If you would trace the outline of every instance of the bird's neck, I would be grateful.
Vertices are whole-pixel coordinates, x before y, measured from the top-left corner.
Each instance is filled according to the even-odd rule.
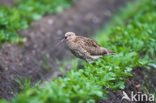
[[[75,37],[73,37],[69,40],[66,41],[68,42],[66,42],[69,48],[73,46],[74,45]]]

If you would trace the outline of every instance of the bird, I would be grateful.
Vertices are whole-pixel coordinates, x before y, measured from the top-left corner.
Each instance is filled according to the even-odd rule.
[[[89,63],[104,56],[111,55],[115,54],[115,52],[110,51],[107,49],[101,46],[95,41],[92,39],[85,37],[81,36],[77,36],[74,32],[69,32],[65,33],[65,34],[62,40],[60,41],[61,43],[64,42],[66,43],[68,48],[72,53],[73,54],[77,57],[84,60]]]

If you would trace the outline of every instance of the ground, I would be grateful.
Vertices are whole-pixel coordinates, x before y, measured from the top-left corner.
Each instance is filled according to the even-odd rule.
[[[34,83],[39,80],[45,80],[52,75],[55,75],[58,68],[59,64],[56,63],[56,60],[62,61],[71,59],[71,55],[67,52],[64,45],[56,46],[57,41],[60,39],[65,32],[71,31],[75,32],[80,35],[86,36],[90,36],[94,34],[98,30],[105,26],[111,18],[113,13],[117,12],[121,6],[124,6],[126,0],[80,0],[76,1],[72,7],[68,9],[66,9],[62,12],[52,15],[47,14],[40,20],[34,21],[28,29],[19,31],[18,32],[21,36],[26,38],[28,40],[22,45],[4,43],[3,47],[0,50],[0,82],[1,80],[0,87],[0,97],[8,99],[8,100],[17,94],[15,93],[20,91],[19,87],[15,80],[19,78],[30,77]],[[0,5],[5,4],[13,7],[13,0],[1,0]],[[106,101],[110,103],[111,100],[116,101],[116,99],[120,97],[116,96],[117,94],[112,91],[111,97]],[[100,102],[106,102],[105,100],[101,100]]]

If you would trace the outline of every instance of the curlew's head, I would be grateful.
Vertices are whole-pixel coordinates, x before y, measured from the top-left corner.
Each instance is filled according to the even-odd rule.
[[[77,35],[73,32],[68,32],[66,33],[65,34],[65,35],[63,39],[60,41],[63,42],[67,40],[68,41],[74,39],[76,36]]]

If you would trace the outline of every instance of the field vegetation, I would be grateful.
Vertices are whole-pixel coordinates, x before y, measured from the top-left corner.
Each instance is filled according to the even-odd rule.
[[[63,10],[63,8],[71,6],[72,0],[52,0],[54,1],[48,0],[37,0],[37,3],[36,0],[20,0],[15,3],[14,7],[2,6],[0,6],[0,44],[5,43],[3,42],[18,43],[22,43],[26,40],[23,38],[18,36],[17,31],[22,30],[28,28],[32,21],[34,20],[38,20],[44,15],[47,13],[54,13],[59,12]]]
[[[121,12],[113,16],[112,22],[106,27],[102,30],[97,32],[98,35],[94,36],[98,43],[107,48],[111,50],[116,52],[116,54],[111,56],[103,57],[91,64],[87,64],[84,60],[82,68],[78,68],[78,62],[73,62],[73,68],[66,73],[64,77],[59,77],[47,83],[43,86],[38,85],[31,87],[30,83],[25,83],[26,86],[21,93],[18,94],[15,98],[11,100],[11,103],[95,103],[98,99],[107,99],[107,93],[110,93],[104,88],[108,88],[114,90],[121,89],[125,89],[126,78],[132,78],[133,74],[130,72],[136,67],[143,67],[142,69],[150,70],[150,66],[156,67],[156,18],[156,0],[142,0],[142,2],[138,1],[131,3],[127,4],[126,8],[122,9]],[[9,22],[3,25],[4,27],[4,33],[14,32],[16,34],[16,30],[22,29],[27,27],[30,22],[35,19],[39,19],[46,11],[53,12],[58,11],[58,9],[53,9],[49,11],[49,8],[51,8],[51,5],[47,8],[44,7],[44,3],[49,3],[41,0],[42,4],[33,4],[33,0],[26,0],[26,3],[20,6],[16,9],[11,9],[11,14],[15,15],[16,11],[19,19],[14,21],[16,25],[8,26],[8,24],[12,22],[8,19]],[[18,23],[21,21],[21,16],[26,14],[18,14],[18,12],[26,10],[25,6],[31,4],[31,1],[34,9],[32,11],[37,9],[39,7],[40,11],[36,13],[30,13],[31,17],[27,15],[23,22]],[[10,41],[11,39],[4,39],[4,38],[0,40],[6,41]],[[7,103],[7,101],[1,100],[2,103]],[[42,10],[40,7],[42,7],[46,10]],[[14,31],[8,31],[12,29]],[[11,36],[8,34],[8,38]],[[7,9],[7,7],[3,7]]]

